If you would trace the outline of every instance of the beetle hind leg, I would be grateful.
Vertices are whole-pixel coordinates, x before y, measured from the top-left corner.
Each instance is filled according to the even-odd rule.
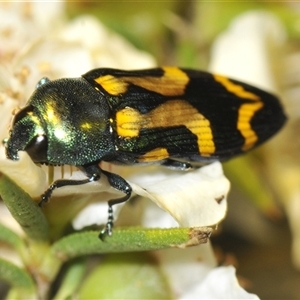
[[[179,161],[175,160],[169,158],[169,159],[164,160],[161,164],[161,165],[169,168],[174,170],[178,170],[187,171],[193,168],[193,167],[190,163],[186,162]]]

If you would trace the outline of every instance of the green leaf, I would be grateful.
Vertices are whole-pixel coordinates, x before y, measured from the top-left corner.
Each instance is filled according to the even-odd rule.
[[[39,241],[44,241],[48,240],[49,232],[48,223],[42,211],[27,193],[26,193],[12,181],[7,177],[3,175],[0,175],[0,194],[4,202],[12,215],[31,239]]]
[[[63,279],[60,287],[57,293],[53,299],[61,300],[64,299],[73,299],[72,295],[74,294],[82,280],[84,273],[86,270],[86,261],[82,259],[76,259],[78,260],[73,260],[70,264]]]
[[[2,241],[4,242],[13,248],[24,258],[26,255],[27,249],[26,251],[26,246],[22,238],[19,236],[13,231],[6,227],[1,224],[0,225],[0,241]]]
[[[64,238],[53,244],[52,251],[57,256],[65,260],[83,255],[99,253],[145,251],[154,250],[172,247],[181,247],[208,242],[207,241],[211,232],[211,228],[180,228],[160,229],[132,228],[120,229],[115,229],[112,236],[107,238],[103,241],[99,240],[98,236],[99,232],[85,232],[72,234]]]
[[[79,292],[79,299],[173,299],[167,280],[153,257],[146,253],[131,253],[129,254],[118,254],[110,255],[97,267],[93,271],[84,282],[82,287]]]
[[[205,227],[197,228],[182,228],[160,229],[132,228],[124,229],[115,229],[111,237],[106,237],[104,242],[99,239],[99,232],[89,232],[75,233],[61,239],[53,244],[49,252],[47,253],[40,271],[44,277],[50,280],[55,277],[63,262],[80,256],[87,255],[104,253],[121,252],[144,251],[154,250],[173,247],[178,247],[182,248],[207,242],[212,230],[213,229]]]
[[[16,249],[17,249],[23,246],[24,244],[22,238],[19,236],[13,231],[1,224],[0,225],[0,240],[6,243]]]
[[[35,285],[32,279],[28,273],[24,270],[9,262],[0,258],[0,278],[2,279],[11,285],[14,289],[14,294],[18,294],[18,299],[33,299],[37,297],[32,296],[36,294],[36,290]]]

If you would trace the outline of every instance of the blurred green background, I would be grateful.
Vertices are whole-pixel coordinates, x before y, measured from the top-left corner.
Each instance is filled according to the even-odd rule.
[[[240,1],[236,2],[222,1],[171,1],[96,1],[78,2],[68,1],[68,12],[70,17],[85,14],[91,14],[97,17],[108,27],[124,36],[133,44],[137,47],[150,53],[154,56],[159,64],[174,64],[187,67],[200,68],[206,68],[209,57],[209,53],[210,47],[215,37],[221,32],[228,27],[233,18],[242,13],[251,10],[265,10],[273,13],[279,17],[286,27],[290,40],[299,41],[299,15],[297,3],[290,3],[270,1]]]

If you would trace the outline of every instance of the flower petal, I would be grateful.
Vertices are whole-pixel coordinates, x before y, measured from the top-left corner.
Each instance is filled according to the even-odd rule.
[[[37,197],[41,195],[45,190],[46,176],[45,172],[41,168],[34,164],[30,157],[26,152],[20,151],[19,154],[20,159],[18,161],[14,161],[7,159],[6,160],[4,147],[0,147],[0,172],[6,175],[15,182],[26,192],[32,197]]]
[[[155,66],[155,61],[152,56],[145,52],[136,49],[122,37],[109,30],[105,27],[95,18],[91,16],[81,16],[70,22],[60,34],[61,39],[69,43],[80,45],[82,48],[87,49],[93,58],[94,63],[94,67],[108,67],[125,69],[146,68]]]
[[[277,86],[273,75],[274,71],[278,62],[278,53],[280,46],[282,46],[285,40],[286,34],[280,22],[274,15],[264,12],[252,11],[241,15],[233,21],[229,29],[216,39],[212,51],[212,57],[209,68],[210,71],[226,75],[271,91],[277,91]]]
[[[227,209],[227,204],[226,197],[229,191],[230,184],[223,173],[221,164],[216,162],[207,166],[187,172],[177,171],[158,166],[140,166],[124,167],[112,165],[110,171],[123,177],[129,182],[133,189],[133,193],[151,200],[162,209],[166,211],[183,227],[192,227],[211,226],[217,224],[225,217]],[[77,229],[94,224],[101,224],[107,217],[107,207],[100,203],[94,203],[91,208],[87,207],[73,220],[73,225]],[[164,218],[162,213],[152,205],[146,205],[142,224],[151,227],[174,227],[175,223],[169,217]],[[101,192],[96,196],[101,202],[120,197],[122,194],[110,187],[104,177],[99,183],[90,183],[79,188],[78,190],[87,189],[91,192],[92,185],[94,185],[95,192]],[[115,210],[117,215],[122,205],[117,205]],[[63,188],[67,192],[68,186],[60,189],[59,193],[63,193]],[[74,188],[70,187],[74,193]]]
[[[174,173],[163,180],[154,177],[157,181],[144,183],[140,186],[130,181],[135,193],[148,198],[155,202],[160,207],[170,213],[177,222],[183,227],[206,226],[214,225],[220,222],[225,216],[227,209],[227,204],[226,197],[229,191],[230,184],[223,173],[221,164],[218,161],[209,165],[186,172],[180,172],[170,171]]]
[[[235,275],[235,268],[231,266],[225,267],[220,267],[212,269],[204,279],[199,285],[195,285],[193,289],[191,289],[180,297],[180,299],[259,299],[256,295],[250,294],[240,287],[238,283],[237,279]]]
[[[172,248],[161,251],[156,251],[155,253],[156,257],[159,261],[161,267],[167,276],[172,289],[177,299],[183,299],[182,296],[185,295],[185,292],[195,288],[195,286],[199,286],[201,282],[217,264],[216,259],[211,246],[209,242],[198,246],[181,249],[176,249]]]
[[[5,1],[5,3],[0,3],[0,17],[1,21],[0,28],[0,60],[9,62],[17,54],[21,52],[26,48],[28,44],[42,36],[46,35],[50,24],[52,31],[60,23],[62,19],[64,2],[60,1],[53,1],[41,2],[37,1],[33,2],[25,2]]]
[[[11,113],[16,106],[17,105],[17,101],[16,101],[0,91],[0,128],[3,130],[0,130],[0,143],[2,143],[3,139],[7,138],[7,133],[9,125],[8,125],[11,119]]]
[[[94,203],[90,204],[81,210],[80,212],[72,222],[72,225],[75,230],[80,230],[86,226],[106,224],[108,216],[108,206],[107,202],[96,202],[98,203]],[[114,219],[117,219],[119,211],[120,211],[121,207],[120,205],[117,205],[117,209],[114,209]]]

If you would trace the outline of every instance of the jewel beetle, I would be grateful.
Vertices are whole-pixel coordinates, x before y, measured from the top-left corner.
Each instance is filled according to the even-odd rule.
[[[9,159],[18,160],[18,151],[26,151],[35,163],[53,165],[74,165],[85,173],[87,178],[83,180],[56,180],[42,195],[41,204],[47,202],[56,188],[68,185],[80,185],[99,180],[102,174],[106,175],[111,186],[125,194],[122,198],[108,200],[109,211],[107,224],[100,234],[100,238],[112,234],[113,220],[113,205],[129,200],[132,192],[131,186],[120,176],[101,169],[99,163],[103,161],[127,165],[156,163],[172,168],[185,170],[218,160],[223,161],[245,152],[263,143],[280,129],[286,120],[283,109],[277,97],[256,87],[222,76],[200,71],[175,67],[164,67],[151,69],[128,71],[106,68],[94,69],[78,78],[68,78],[51,81],[45,77],[39,82],[36,89],[24,108],[15,115],[6,146],[6,154]]]

